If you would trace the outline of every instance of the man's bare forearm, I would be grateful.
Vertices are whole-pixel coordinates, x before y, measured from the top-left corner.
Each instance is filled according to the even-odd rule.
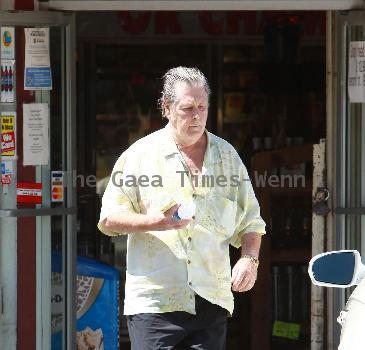
[[[133,233],[139,233],[151,231],[161,231],[173,229],[181,229],[190,223],[192,219],[184,219],[177,221],[173,220],[172,216],[178,208],[178,205],[176,205],[164,212],[157,211],[152,214],[142,214],[131,212],[122,212],[109,215],[102,223],[106,229],[120,234]]]
[[[110,230],[114,232],[122,234],[129,233],[139,233],[154,230],[156,225],[156,218],[149,215],[130,212],[124,212],[112,214],[105,219],[103,223],[106,229]]]
[[[241,256],[246,255],[254,256],[255,257],[259,257],[259,253],[261,244],[261,234],[254,232],[251,232],[244,234],[241,239]]]

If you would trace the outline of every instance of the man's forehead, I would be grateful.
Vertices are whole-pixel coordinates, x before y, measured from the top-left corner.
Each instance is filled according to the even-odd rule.
[[[202,99],[207,100],[207,94],[203,85],[201,84],[188,84],[184,82],[178,82],[175,86],[175,93],[177,98],[180,102],[187,101],[185,102],[193,101],[197,99]]]

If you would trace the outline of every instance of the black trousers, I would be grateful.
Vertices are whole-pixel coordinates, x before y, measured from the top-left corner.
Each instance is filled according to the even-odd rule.
[[[225,350],[226,343],[227,323],[227,311],[219,306],[211,303],[197,295],[195,296],[196,310],[196,315],[181,311],[162,313],[146,313],[127,316],[127,322],[129,334],[131,342],[131,350],[155,350],[159,349],[170,350],[185,350],[189,349],[206,350]]]

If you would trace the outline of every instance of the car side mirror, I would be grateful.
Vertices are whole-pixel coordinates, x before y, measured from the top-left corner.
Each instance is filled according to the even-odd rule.
[[[338,251],[334,251],[320,254],[313,257],[309,264],[308,272],[313,284],[320,286],[345,288],[359,284],[360,280],[365,276],[365,265],[362,265],[360,253],[355,250],[342,250]]]

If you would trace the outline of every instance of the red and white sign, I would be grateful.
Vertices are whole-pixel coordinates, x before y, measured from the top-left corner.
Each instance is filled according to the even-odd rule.
[[[1,112],[0,118],[1,130],[1,146],[0,151],[2,157],[6,157],[6,159],[14,159],[16,156],[16,112]]]
[[[42,202],[42,184],[40,183],[18,183],[17,186],[17,202],[20,203],[24,203],[41,204]]]
[[[10,185],[12,181],[13,170],[12,161],[5,161],[1,162],[1,183],[4,185]]]
[[[3,175],[1,179],[1,183],[4,185],[10,185],[12,180],[12,179],[11,175]]]
[[[14,132],[7,132],[9,133],[5,133],[1,134],[1,148],[2,152],[7,152],[14,151],[15,149],[15,136]]]

